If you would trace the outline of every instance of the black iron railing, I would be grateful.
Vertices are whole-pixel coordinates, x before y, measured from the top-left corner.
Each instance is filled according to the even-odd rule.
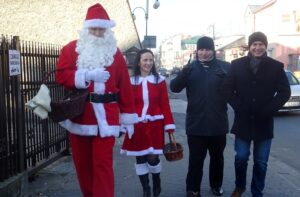
[[[57,124],[48,119],[42,120],[27,109],[25,107],[25,103],[36,95],[43,81],[43,77],[48,73],[54,70],[61,46],[23,41],[19,41],[19,37],[14,37],[2,36],[0,43],[0,182],[24,171],[28,171],[29,175],[33,173],[49,163],[55,158],[60,155],[68,152],[68,143],[66,135],[66,131]],[[13,76],[9,76],[8,50],[18,50],[21,54],[21,75]],[[50,90],[52,98],[61,98],[64,90],[55,83],[55,77],[53,73],[45,83]]]

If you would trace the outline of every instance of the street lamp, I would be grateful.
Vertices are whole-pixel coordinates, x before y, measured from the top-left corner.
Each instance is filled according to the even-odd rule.
[[[148,33],[148,26],[149,10],[149,0],[146,0],[146,9],[145,9],[142,7],[138,7],[134,8],[132,12],[132,16],[135,21],[136,17],[134,14],[134,11],[137,9],[141,9],[143,10],[145,14],[146,28],[145,34],[147,37]],[[160,4],[159,0],[155,0],[155,3],[153,4],[153,8],[156,9],[160,6]]]

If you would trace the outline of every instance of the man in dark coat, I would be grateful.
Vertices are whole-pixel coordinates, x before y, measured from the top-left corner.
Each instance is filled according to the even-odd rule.
[[[186,120],[186,130],[190,154],[189,155],[189,165],[186,183],[187,197],[200,197],[200,188],[203,171],[203,164],[208,150],[210,157],[209,175],[211,190],[214,195],[220,196],[224,193],[222,187],[224,162],[223,153],[226,143],[226,133],[228,133],[228,121],[226,100],[221,95],[221,86],[228,70],[231,64],[216,59],[214,43],[212,39],[208,37],[201,37],[197,42],[197,46],[196,59],[183,68],[182,72],[175,78],[171,82],[170,87],[173,92],[179,92],[185,88],[188,100]]]
[[[225,80],[223,89],[227,98],[235,113],[234,123],[231,130],[235,135],[235,161],[236,187],[232,194],[232,197],[240,197],[245,190],[246,186],[246,179],[247,163],[250,153],[251,140],[253,142],[253,155],[254,159],[253,174],[251,185],[252,197],[259,197],[263,196],[263,191],[265,184],[265,178],[267,169],[267,165],[273,136],[273,116],[278,110],[290,98],[290,87],[284,69],[284,65],[280,62],[268,57],[266,51],[268,42],[266,36],[261,32],[255,32],[249,36],[248,44],[249,48],[248,56],[237,59],[232,61],[231,68]]]

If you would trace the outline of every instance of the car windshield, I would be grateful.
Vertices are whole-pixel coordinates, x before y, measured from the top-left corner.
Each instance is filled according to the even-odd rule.
[[[288,79],[290,85],[298,85],[299,83],[298,79],[290,72],[286,72],[286,75]]]
[[[159,68],[159,72],[160,71],[166,72],[168,70],[165,68]]]

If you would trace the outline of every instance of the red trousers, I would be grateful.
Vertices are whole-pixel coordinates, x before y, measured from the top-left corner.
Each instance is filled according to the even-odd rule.
[[[101,138],[100,136],[81,136],[69,133],[69,138],[71,143],[73,160],[74,162],[81,190],[84,197],[114,197],[114,185],[113,162],[113,155],[114,137]]]

